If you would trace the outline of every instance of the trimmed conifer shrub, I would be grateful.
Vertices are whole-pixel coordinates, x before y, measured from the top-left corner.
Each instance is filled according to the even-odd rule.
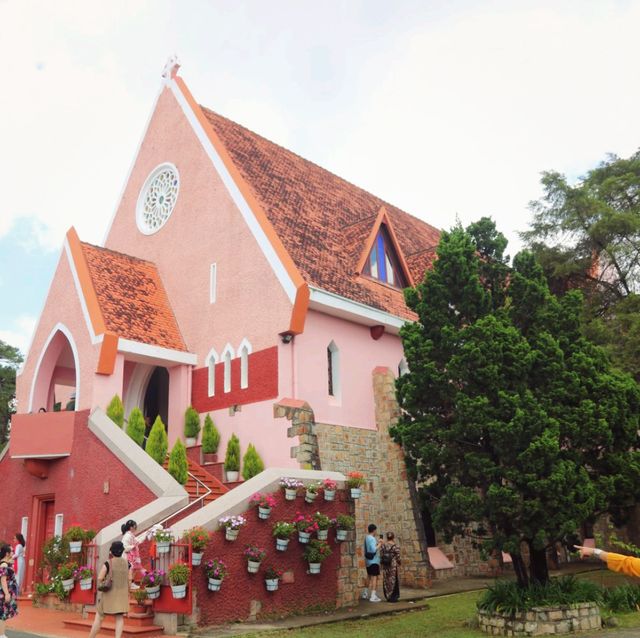
[[[228,441],[224,464],[224,469],[227,471],[239,471],[240,467],[240,456],[241,452],[239,438],[234,433]]]
[[[168,471],[180,484],[184,485],[188,479],[188,467],[186,449],[184,445],[180,439],[177,439],[170,454],[168,466]]]
[[[244,479],[247,480],[255,476],[264,470],[264,464],[261,458],[253,444],[249,444],[246,452],[243,458],[242,467],[242,474]]]
[[[197,411],[190,405],[185,411],[184,420],[184,433],[186,438],[197,438],[201,428],[200,423],[200,417]]]
[[[202,439],[202,452],[208,454],[215,454],[218,449],[220,441],[220,434],[209,414],[207,414],[205,418]]]
[[[163,464],[167,454],[168,448],[168,439],[163,421],[159,415],[154,422],[147,441],[146,450],[149,455],[161,465]]]
[[[114,395],[107,408],[106,412],[110,419],[117,425],[122,429],[124,422],[124,407],[122,401],[118,395]]]
[[[145,425],[143,414],[139,408],[135,406],[130,413],[126,430],[127,435],[139,445],[142,446],[144,441]]]

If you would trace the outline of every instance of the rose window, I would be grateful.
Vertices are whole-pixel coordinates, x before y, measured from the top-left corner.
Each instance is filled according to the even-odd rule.
[[[140,231],[145,234],[151,234],[157,232],[167,221],[174,209],[179,189],[179,177],[176,167],[169,163],[158,166],[149,176],[139,195],[136,213],[137,224]]]

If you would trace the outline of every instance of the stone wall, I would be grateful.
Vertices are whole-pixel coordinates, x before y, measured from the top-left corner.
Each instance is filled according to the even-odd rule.
[[[570,606],[546,607],[534,608],[530,611],[520,613],[512,616],[482,611],[478,612],[479,629],[490,635],[509,636],[536,636],[565,634],[574,632],[587,631],[601,628],[601,619],[600,610],[596,603],[581,603]]]

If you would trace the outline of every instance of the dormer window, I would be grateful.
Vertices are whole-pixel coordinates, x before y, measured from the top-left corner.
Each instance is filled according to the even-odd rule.
[[[364,266],[363,273],[364,274],[395,287],[402,288],[406,287],[407,283],[391,238],[384,224],[381,224],[380,228]]]

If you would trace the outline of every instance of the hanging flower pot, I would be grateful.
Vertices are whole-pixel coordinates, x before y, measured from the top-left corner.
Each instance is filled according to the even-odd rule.
[[[235,541],[238,537],[240,529],[234,529],[227,527],[225,531],[225,536],[226,540],[231,541]]]
[[[171,585],[172,592],[173,598],[177,599],[181,599],[186,597],[186,592],[187,584],[181,585]]]
[[[309,491],[308,488],[305,494],[305,502],[310,503],[314,502],[317,496],[317,492],[313,491]]]
[[[240,515],[236,516],[226,516],[219,519],[218,520],[219,525],[225,527],[225,538],[229,541],[234,541],[237,539],[240,530],[247,522],[246,518]]]
[[[299,542],[302,543],[309,543],[310,538],[311,534],[308,532],[299,531],[298,534]]]
[[[327,501],[334,501],[335,499],[335,495],[336,491],[334,490],[326,490],[325,488],[324,493],[324,500]]]
[[[361,472],[353,471],[347,474],[347,479],[346,484],[350,491],[352,499],[357,499],[361,497],[362,487],[366,481],[364,476]]]
[[[61,581],[63,589],[66,591],[70,591],[72,590],[74,586],[74,582],[75,582],[73,578],[68,578],[70,579],[65,579]]]
[[[204,552],[192,552],[192,565],[195,566],[199,566],[201,563]]]
[[[268,519],[271,513],[271,508],[267,507],[260,507],[259,505],[258,510],[258,514],[260,519],[264,520]]]
[[[317,538],[320,540],[327,540],[328,536],[328,529],[318,529],[317,532]]]
[[[308,563],[309,567],[309,573],[312,574],[319,574],[321,571],[321,563],[310,563],[312,562]]]
[[[265,582],[267,591],[274,591],[278,590],[279,583],[279,579],[275,578],[277,579],[265,579]]]
[[[247,565],[247,571],[250,573],[257,573],[259,570],[261,563],[261,562],[256,561],[248,560]]]
[[[82,546],[82,542],[81,540],[79,541],[69,541],[69,552],[72,553],[77,553],[81,552]]]
[[[276,549],[279,551],[286,551],[288,547],[289,541],[289,539],[276,538]]]
[[[350,492],[352,500],[353,499],[357,499],[361,498],[362,490],[361,488],[350,488]]]
[[[337,529],[336,532],[336,540],[339,541],[343,541],[347,540],[348,532],[348,530],[344,529]]]
[[[92,586],[92,582],[93,578],[91,577],[87,578],[79,579],[80,589],[85,591],[90,590]]]
[[[285,500],[295,500],[295,499],[297,495],[297,491],[296,489],[292,489],[286,488],[285,491]]]
[[[243,553],[247,561],[247,571],[250,573],[257,573],[260,567],[261,562],[265,559],[267,553],[263,548],[251,545],[248,545]]]
[[[285,500],[295,500],[297,493],[298,488],[303,486],[302,482],[296,479],[287,477],[280,478],[280,486],[284,489],[285,493]]]
[[[157,585],[153,586],[147,586],[146,588],[147,598],[153,600],[159,598],[160,594],[160,585]]]
[[[208,589],[211,591],[219,591],[221,587],[222,581],[222,579],[208,578]]]

